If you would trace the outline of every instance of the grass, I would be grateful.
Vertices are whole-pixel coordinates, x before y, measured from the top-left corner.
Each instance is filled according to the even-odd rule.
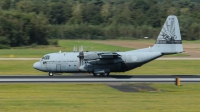
[[[165,55],[162,57],[186,57],[191,55],[180,53],[176,54]]]
[[[45,75],[49,74],[46,72],[42,72],[34,69],[33,66],[33,64],[37,61],[33,60],[20,61],[18,60],[1,60],[0,63],[0,75]],[[64,73],[66,74],[61,74],[64,75],[72,75],[69,73]]]
[[[35,75],[33,74],[37,75],[46,74],[48,73],[37,71],[39,70],[35,70],[33,67],[33,63],[37,61],[20,61],[12,60],[14,61],[1,60],[0,63],[0,74],[3,75]]]
[[[149,43],[153,43],[152,44],[156,42],[156,39],[138,39],[134,40],[117,40],[118,41],[126,41],[124,42],[129,41],[129,42],[132,41],[137,42],[135,41],[140,42]],[[182,40],[182,43],[185,44],[200,44],[200,40],[192,40],[194,41],[190,40]],[[116,41],[116,40],[115,40],[115,41]]]
[[[192,74],[200,74],[199,64],[200,62],[199,60],[155,60],[151,62],[144,65],[143,66],[132,70],[124,73],[110,73],[113,74],[133,74],[131,75],[140,74],[153,74],[158,75],[162,74],[166,75],[170,74],[174,74],[178,75],[179,74],[183,75]],[[1,60],[0,63],[0,75],[47,75],[47,73],[38,71],[33,68],[33,63],[37,61],[18,61],[14,60],[14,61]]]
[[[60,40],[59,43],[59,45],[66,48],[71,48],[66,50],[71,51],[73,50],[71,49],[75,46],[82,46],[84,47],[84,51],[109,51],[116,52],[117,50],[122,51],[134,50],[131,48],[129,48],[117,46],[103,44],[97,43],[92,42],[94,41],[84,40]]]
[[[47,83],[39,84],[30,84],[32,83],[24,84],[15,84],[0,84],[0,91],[1,89],[0,96],[1,101],[0,104],[0,111],[17,112],[34,112],[38,111],[43,112],[61,112],[65,111],[76,112],[103,112],[107,111],[118,112],[133,112],[131,111],[140,112],[173,112],[182,112],[199,111],[200,101],[199,99],[200,95],[200,88],[199,84],[185,84],[182,86],[177,87],[172,84],[153,84],[152,86],[158,89],[160,89],[165,92],[146,92],[128,93],[119,91],[102,84],[64,84],[66,83],[58,84]]]
[[[185,43],[188,44],[200,44],[200,40],[198,40],[190,41],[186,40],[181,41],[183,42],[184,45]]]
[[[131,75],[138,74],[147,74],[145,75],[151,74],[149,75],[156,74],[161,74],[165,75],[174,74],[179,75],[196,74],[200,74],[199,64],[200,62],[199,60],[157,60],[150,62],[138,68],[134,69],[130,71],[125,72],[124,74],[133,74]]]
[[[16,58],[24,58],[22,57],[31,58],[40,58],[44,55],[48,53],[57,52],[59,52],[61,50],[63,52],[72,52],[75,45],[78,46],[82,46],[84,47],[84,51],[114,51],[114,52],[118,50],[121,51],[133,50],[134,49],[124,47],[109,45],[95,43],[91,41],[87,40],[59,40],[59,46],[61,47],[49,46],[38,46],[34,48],[28,47],[20,47],[9,49],[0,49],[0,58],[9,58],[10,56],[14,56]]]
[[[39,47],[31,48],[27,48],[23,47],[21,48],[5,49],[1,49],[0,52],[0,58],[8,58],[12,56],[12,57],[17,58],[40,58],[44,55],[48,53],[57,52],[59,52],[59,50],[63,50],[65,49],[61,47],[47,46],[37,46]]]
[[[118,40],[115,39],[114,41],[130,41],[128,42],[132,41],[143,42],[155,43],[156,41],[156,39],[134,39],[130,40],[116,39]],[[200,42],[200,40],[182,40],[183,43],[194,43],[195,45],[195,43],[199,44]],[[112,41],[112,40],[113,39],[109,40]]]
[[[112,52],[120,51],[124,51],[133,50],[135,49],[123,47],[119,46],[109,45],[97,43],[94,43],[98,41],[98,40],[93,41],[89,40],[59,40],[59,43],[58,41],[60,47],[52,46],[37,46],[33,48],[29,47],[18,47],[10,49],[0,49],[0,58],[7,58],[11,57],[20,58],[26,57],[27,58],[39,58],[48,53],[57,52],[61,51],[60,50],[64,52],[69,52],[73,51],[73,47],[76,46],[82,46],[84,47],[84,51],[114,51]],[[138,40],[116,40],[119,41],[125,41],[142,42],[146,43],[144,42],[152,43],[152,44],[156,41],[152,39],[140,39]],[[183,43],[190,44],[199,44],[200,42],[200,40],[196,40],[198,41],[183,41]],[[173,56],[188,56],[183,54],[179,54],[177,55],[170,55]],[[107,41],[111,41],[112,43],[112,40],[104,40]],[[100,41],[102,41],[101,39]],[[115,39],[114,41],[116,41]]]

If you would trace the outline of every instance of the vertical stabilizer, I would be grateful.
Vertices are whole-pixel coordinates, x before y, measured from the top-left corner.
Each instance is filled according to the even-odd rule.
[[[183,49],[181,36],[180,32],[179,23],[177,17],[173,15],[169,15],[164,24],[162,30],[161,28],[160,34],[159,34],[155,44],[153,47],[153,51],[157,51],[163,53],[163,54],[167,54],[183,52]]]

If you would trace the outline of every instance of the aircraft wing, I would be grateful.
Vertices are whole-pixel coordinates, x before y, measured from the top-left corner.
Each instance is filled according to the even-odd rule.
[[[104,59],[111,58],[115,58],[120,57],[122,56],[114,52],[107,52],[105,53],[98,53],[99,58]]]
[[[87,60],[103,59],[111,59],[120,57],[122,56],[114,52],[92,52],[94,53],[89,53],[84,55],[84,59]]]

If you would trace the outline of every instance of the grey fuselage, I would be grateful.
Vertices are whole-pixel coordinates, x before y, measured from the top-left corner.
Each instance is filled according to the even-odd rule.
[[[98,53],[101,53],[99,52],[84,52],[84,55],[85,59],[84,59],[82,64],[80,66],[80,58],[78,57],[79,53],[80,52],[66,52],[54,53],[46,54],[40,61],[35,63],[34,66],[35,69],[46,72],[63,73],[84,73],[82,72],[94,73],[95,71],[100,72],[103,70],[103,72],[123,72],[139,67],[144,64],[161,56],[162,56],[162,53],[158,52],[137,52],[137,50],[135,51],[119,52],[115,52],[121,56],[117,56],[119,57],[103,58],[99,57]],[[44,57],[48,56],[48,58]]]

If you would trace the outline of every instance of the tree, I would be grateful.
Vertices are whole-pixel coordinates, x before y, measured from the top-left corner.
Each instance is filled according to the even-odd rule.
[[[93,25],[97,25],[102,23],[102,18],[100,13],[101,7],[101,6],[93,4],[86,4],[83,9],[82,15],[83,19],[84,24],[85,23],[88,23]]]
[[[110,10],[111,7],[109,3],[107,2],[102,6],[101,11],[101,13],[100,11],[103,21],[103,22],[108,23],[109,23],[109,19],[111,16],[111,8]]]
[[[23,13],[11,10],[12,11],[4,11],[0,12],[0,27],[1,33],[0,31],[1,38],[7,39],[5,40],[7,41],[2,41],[2,39],[0,40],[1,44],[4,44],[12,46],[17,46],[28,45],[33,43],[42,44],[48,44],[47,39],[47,25],[48,25],[47,21],[44,16],[40,15],[36,15],[35,13]]]
[[[155,6],[153,7],[152,7],[148,10],[147,15],[149,19],[147,20],[147,24],[154,27],[161,27],[161,23],[159,13],[159,8]]]
[[[195,0],[105,0],[37,0],[0,0],[0,43],[7,45],[17,46],[24,45],[28,45],[34,43],[42,44],[47,43],[47,38],[72,38],[91,39],[122,38],[139,38],[145,35],[148,35],[155,38],[155,33],[159,32],[161,27],[165,21],[167,16],[174,14],[179,18],[180,26],[183,39],[199,39],[198,27],[200,20],[200,3]]]
[[[68,22],[68,21],[72,16],[71,12],[72,13],[71,5],[67,3],[61,2],[54,2],[50,4],[49,4],[47,13],[46,14],[48,19],[49,17],[49,22],[52,24],[63,24],[67,22]]]
[[[73,5],[72,8],[72,16],[68,22],[70,24],[79,24],[83,22],[83,17],[82,19],[83,13],[83,4],[79,2],[75,2],[77,3]]]

